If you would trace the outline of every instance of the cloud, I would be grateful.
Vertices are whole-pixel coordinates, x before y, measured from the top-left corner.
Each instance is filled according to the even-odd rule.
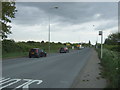
[[[16,13],[16,17],[17,18],[13,19],[13,23],[23,25],[29,25],[27,26],[31,25],[40,24],[44,24],[46,20],[47,22],[48,18],[48,17],[44,11],[39,8],[30,6],[23,6],[17,5],[17,8],[18,12]]]
[[[71,24],[83,23],[95,20],[96,21],[102,19],[107,19],[105,20],[112,19],[117,19],[117,10],[114,9],[117,9],[117,3],[108,3],[110,2],[105,3],[104,1],[104,3],[100,2],[102,3],[95,2],[91,3],[87,2],[56,2],[52,3],[44,2],[26,2],[22,3],[24,2],[19,2],[17,3],[18,15],[17,13],[15,21],[18,21],[15,23],[22,24],[28,24],[43,23],[47,23],[49,15],[51,18],[51,20],[54,24],[54,22],[58,22],[62,23]],[[60,7],[57,9],[53,8],[56,6]]]
[[[95,14],[94,17],[96,19],[101,17],[103,15],[101,14]]]
[[[103,22],[102,20],[100,24],[99,22],[99,25],[94,29],[99,30],[106,30],[114,27],[118,27],[118,20],[104,20]]]
[[[68,41],[73,42],[77,42],[82,41],[87,42],[90,40],[95,43],[96,42],[96,38],[98,34],[98,30],[100,30],[101,29],[106,31],[107,33],[106,35],[107,35],[111,32],[108,32],[107,31],[108,30],[112,32],[118,28],[114,28],[117,27],[118,20],[118,7],[117,3],[113,2],[112,3],[110,2],[17,2],[16,4],[18,12],[16,14],[16,18],[12,20],[12,30],[13,34],[8,37],[13,38],[16,40],[31,40],[42,41],[40,40],[48,41],[48,34],[49,16],[50,18],[50,23],[51,37],[51,41],[55,41],[68,42]],[[57,9],[53,8],[56,6],[60,7]],[[95,27],[92,26],[94,25]]]

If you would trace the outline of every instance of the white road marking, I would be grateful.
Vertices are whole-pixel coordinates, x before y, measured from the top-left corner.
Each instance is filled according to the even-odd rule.
[[[22,88],[26,90],[27,89],[29,89],[29,86],[33,83],[40,84],[44,81],[40,80],[36,80],[28,79],[18,79],[4,78],[0,78],[0,90],[7,87],[12,85],[21,81],[25,83],[22,84],[14,88],[13,90],[15,90],[19,88]],[[24,82],[24,81],[25,81],[26,82]]]
[[[3,82],[11,79],[9,78],[4,79],[6,78],[2,78],[2,80],[0,80],[0,85],[3,84],[1,82]]]
[[[23,84],[18,86],[14,89],[12,90],[15,90],[19,88],[22,88],[26,90],[27,89],[28,90],[29,89],[29,85],[33,83],[41,84],[43,81],[42,80],[38,80],[26,79],[16,79],[4,78],[0,78],[0,90],[7,87],[12,85],[21,81],[28,81],[24,83]],[[3,86],[3,84],[6,84],[6,85]],[[8,84],[6,83],[10,83]]]
[[[4,86],[0,87],[0,89],[2,89],[9,86],[14,84],[22,80],[20,79],[12,79],[3,83],[0,84],[4,84],[10,82],[12,83],[10,83]],[[10,81],[15,81],[13,82]]]
[[[31,79],[25,79],[23,80],[28,81],[26,82],[21,85],[16,87],[16,88],[20,88],[24,86],[32,81]]]
[[[35,80],[27,79],[23,79],[24,81],[28,81],[26,82],[21,85],[15,88],[29,88],[29,85],[33,83],[37,82],[37,84],[40,84],[44,81],[40,80]]]
[[[0,76],[0,81],[3,79],[5,78],[1,78]]]
[[[37,84],[43,83],[42,82],[42,80],[34,80],[30,82],[29,82],[24,86],[22,87],[25,88],[29,88],[29,85],[33,83],[37,82]]]
[[[1,81],[6,78],[0,78],[0,82]]]

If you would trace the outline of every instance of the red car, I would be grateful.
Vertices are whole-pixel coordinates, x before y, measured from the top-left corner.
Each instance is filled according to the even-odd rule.
[[[62,47],[64,48],[60,48],[59,52],[62,53],[68,53],[69,51],[70,50],[66,47]]]

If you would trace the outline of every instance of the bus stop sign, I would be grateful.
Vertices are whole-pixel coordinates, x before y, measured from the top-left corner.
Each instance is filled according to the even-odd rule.
[[[102,31],[99,31],[99,35],[102,35]]]

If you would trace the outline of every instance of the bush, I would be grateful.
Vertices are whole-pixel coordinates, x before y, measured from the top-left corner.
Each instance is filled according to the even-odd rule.
[[[2,42],[2,51],[3,57],[13,55],[17,55],[13,53],[19,53],[24,52],[22,53],[26,52],[30,52],[28,51],[32,48],[39,48],[45,50],[47,52],[48,51],[48,47],[49,43],[45,42],[47,43],[43,42],[45,43],[41,42],[43,43],[31,41],[25,42],[16,42],[13,40],[8,40],[4,39]],[[65,46],[63,44],[57,43],[52,43],[50,44],[51,50],[51,52],[58,52],[59,48]],[[10,55],[7,55],[8,54]]]
[[[103,47],[109,50],[120,52],[120,45],[106,45],[106,43]]]
[[[108,87],[111,88],[116,88],[120,87],[119,85],[120,83],[120,75],[119,77],[120,73],[120,70],[119,72],[120,66],[120,59],[119,55],[120,53],[119,52],[115,52],[107,49],[103,49],[103,58],[101,60],[101,65],[102,65],[104,69],[103,68],[103,73],[102,73],[104,77],[106,77],[109,82],[109,83]],[[96,50],[99,52],[98,54],[100,58],[100,49]]]
[[[2,50],[3,54],[6,53],[14,52],[18,51],[22,51],[20,47],[16,44],[14,40],[3,40],[2,43]]]

